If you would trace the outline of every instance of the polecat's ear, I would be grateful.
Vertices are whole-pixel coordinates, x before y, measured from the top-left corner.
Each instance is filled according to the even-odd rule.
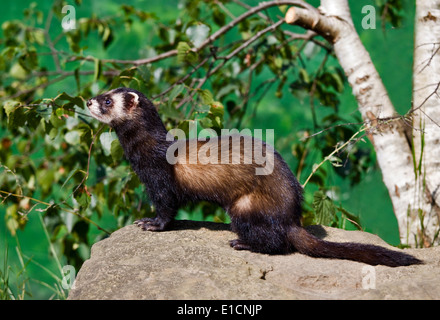
[[[129,96],[130,95],[126,102],[129,110],[131,110],[137,106],[139,102],[139,97],[136,93],[132,92],[128,92]]]

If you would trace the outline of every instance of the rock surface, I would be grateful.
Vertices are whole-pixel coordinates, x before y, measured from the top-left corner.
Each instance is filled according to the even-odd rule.
[[[286,255],[269,255],[233,250],[227,242],[237,237],[230,231],[228,225],[208,222],[176,221],[173,231],[162,232],[146,232],[135,226],[127,226],[115,232],[108,238],[93,245],[90,259],[84,263],[69,294],[68,299],[440,299],[440,247],[425,249],[409,249],[405,251],[425,261],[425,265],[393,268],[382,266],[373,267],[365,264],[351,261],[313,258],[297,253]],[[318,226],[312,226],[307,229],[316,235],[329,241],[342,242],[348,241],[374,244],[393,248],[389,246],[377,236],[364,232],[343,230]]]

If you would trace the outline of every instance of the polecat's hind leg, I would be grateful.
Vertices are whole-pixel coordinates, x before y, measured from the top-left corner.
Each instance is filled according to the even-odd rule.
[[[236,250],[252,250],[250,245],[245,242],[244,241],[239,239],[237,239],[229,241],[230,245],[230,246]]]
[[[274,214],[253,212],[254,213],[246,213],[240,212],[240,214],[233,213],[229,215],[231,216],[231,229],[238,235],[238,239],[230,241],[230,246],[236,250],[250,250],[248,251],[270,254],[285,254],[291,251],[291,246],[285,231],[287,229],[283,223],[285,223],[282,218]]]

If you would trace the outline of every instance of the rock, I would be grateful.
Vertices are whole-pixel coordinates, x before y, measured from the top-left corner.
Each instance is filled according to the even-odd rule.
[[[115,232],[108,238],[93,245],[90,259],[84,263],[69,294],[68,299],[440,299],[440,247],[425,249],[409,249],[405,251],[425,261],[425,265],[393,268],[382,266],[373,267],[362,263],[344,260],[322,259],[313,258],[297,253],[286,255],[268,255],[234,250],[229,246],[228,241],[236,238],[227,225],[218,223],[187,221],[176,221],[174,230],[163,232],[146,232],[135,226],[127,226]],[[375,244],[399,250],[389,246],[377,236],[364,232],[343,230],[318,226],[310,226],[309,231],[327,240],[340,242],[349,241]]]

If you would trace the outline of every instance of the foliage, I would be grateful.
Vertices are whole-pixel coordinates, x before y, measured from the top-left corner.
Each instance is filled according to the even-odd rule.
[[[353,122],[339,114],[339,96],[345,85],[345,76],[335,62],[331,48],[320,38],[302,31],[295,33],[276,21],[286,8],[268,7],[249,17],[239,18],[250,8],[233,1],[181,1],[174,17],[165,19],[152,12],[126,4],[118,6],[113,14],[103,16],[92,13],[77,19],[77,29],[63,30],[61,24],[65,2],[56,0],[49,9],[34,3],[24,10],[23,19],[6,21],[2,24],[3,37],[0,41],[0,96],[1,100],[0,189],[7,227],[11,234],[25,227],[29,214],[41,214],[52,243],[70,264],[78,268],[88,256],[91,244],[113,230],[128,224],[139,217],[155,215],[138,177],[130,170],[114,132],[91,118],[85,105],[87,99],[101,92],[121,86],[132,87],[145,93],[154,101],[168,129],[178,127],[187,130],[190,122],[197,122],[200,128],[211,128],[218,132],[225,127],[241,127],[255,116],[259,102],[275,83],[276,87],[275,100],[285,96],[309,102],[313,121],[289,139],[289,147],[296,160],[292,166],[293,173],[311,172],[314,165],[358,131],[360,121]],[[307,186],[315,196],[305,204],[305,221],[341,226],[347,217],[352,221],[357,219],[331,200],[332,189],[327,184],[328,176],[336,174],[356,185],[365,171],[375,165],[369,147],[358,143],[352,143],[332,157],[331,164],[319,167]],[[181,216],[192,218],[199,212],[199,218],[223,221],[227,219],[223,211],[206,203],[196,207],[192,205],[181,212]],[[391,14],[400,7],[389,0],[384,8]],[[106,228],[101,226],[101,218],[112,215],[113,219]],[[238,26],[233,29],[223,29],[232,21]],[[394,25],[397,21],[398,14],[389,17]],[[81,9],[81,1],[77,1],[75,8]],[[343,213],[338,219],[337,211]]]
[[[50,294],[49,299],[66,299],[67,295],[63,287],[61,276],[55,273],[45,266],[39,263],[32,258],[27,256],[23,253],[17,236],[16,241],[17,245],[15,247],[19,262],[19,266],[12,264],[9,259],[9,247],[7,244],[2,248],[4,257],[3,264],[0,268],[0,300],[22,300],[26,298],[32,298],[33,296],[30,283],[32,281],[36,282],[48,289]],[[47,273],[54,283],[53,285],[45,282],[39,279],[31,279],[28,273],[28,268],[30,264],[36,265],[40,273]],[[47,237],[49,249],[53,252],[55,250],[53,245],[48,237]],[[47,229],[40,215],[40,220],[47,236]],[[61,269],[60,262],[55,254],[54,258]],[[63,274],[62,270],[59,274]]]
[[[393,27],[401,27],[404,15],[403,10],[403,5],[401,0],[375,0],[376,5],[378,6],[380,11],[380,15],[382,19],[382,29],[385,30],[385,23],[390,22]]]

